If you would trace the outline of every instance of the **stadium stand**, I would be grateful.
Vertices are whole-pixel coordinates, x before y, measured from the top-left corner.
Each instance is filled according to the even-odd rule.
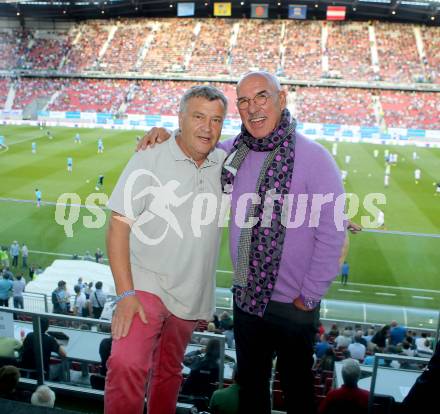
[[[25,56],[25,63],[21,66],[27,69],[40,70],[57,70],[61,63],[63,56],[66,54],[68,47],[66,42],[67,38],[67,32],[59,32],[41,31],[37,30],[32,34],[32,38],[29,43],[28,50]]]
[[[39,99],[44,99],[48,101],[55,92],[59,91],[64,83],[64,79],[34,78],[19,78],[15,83],[16,94],[13,105],[13,109],[23,109],[28,105]]]
[[[12,109],[23,109],[38,99],[44,99],[43,108],[52,111],[72,111],[159,115],[175,115],[178,110],[178,102],[184,91],[198,82],[163,80],[118,80],[114,79],[20,78],[14,83],[16,91]],[[295,116],[303,122],[333,124],[370,126],[381,125],[381,117],[375,113],[383,115],[386,127],[399,127],[427,129],[440,129],[440,110],[436,94],[428,92],[372,90],[356,88],[300,87],[290,89],[291,103],[295,108]],[[223,90],[229,100],[228,114],[229,118],[238,118],[238,112],[235,103],[235,84],[228,83],[210,82],[215,86]],[[7,78],[1,78],[0,83],[3,99],[0,103],[0,107],[4,107],[8,94],[10,82]],[[374,97],[378,99],[379,106],[375,109]]]
[[[80,79],[69,80],[55,101],[49,105],[48,109],[56,111],[72,111],[95,112],[107,112],[116,113],[124,101],[128,88],[128,81],[107,79],[94,79],[92,80]]]
[[[351,80],[357,80],[361,79],[368,80],[372,80],[374,76],[371,59],[371,55],[368,31],[368,24],[363,22],[357,23],[351,23],[343,22],[339,24],[332,22],[327,23],[329,33],[327,42],[327,46],[329,63],[329,70],[344,79]]]
[[[113,37],[109,46],[100,60],[99,65],[99,69],[105,72],[112,73],[119,73],[123,71],[129,72],[136,70],[136,65],[141,50],[152,31],[152,25],[149,21],[137,19],[133,20],[126,19],[117,22],[117,29]],[[120,66],[123,61],[123,67]]]
[[[423,60],[427,74],[427,79],[434,83],[440,83],[440,56],[438,52],[440,49],[440,28],[436,27],[426,28],[428,27],[422,27],[421,29],[424,47],[426,55]]]
[[[432,93],[393,91],[380,91],[380,98],[387,126],[398,127],[405,127],[410,126],[414,128],[429,129],[440,129],[440,110],[438,102],[438,94]]]
[[[175,115],[178,111],[178,106],[180,98],[186,89],[199,83],[193,82],[189,82],[167,81],[158,80],[154,81],[140,81],[132,84],[130,91],[127,97],[127,106],[126,113],[131,114],[150,114]],[[223,90],[231,103],[228,108],[228,115],[231,117],[238,117],[238,111],[233,103],[235,100],[235,89],[234,85],[226,83],[213,83],[213,85]]]
[[[4,107],[8,95],[9,87],[9,79],[5,78],[0,78],[0,108]]]
[[[388,81],[396,83],[411,83],[423,78],[423,71],[420,57],[417,50],[416,41],[412,26],[402,25],[396,25],[382,22],[374,25],[378,46],[380,73],[382,79]]]
[[[375,125],[376,123],[372,106],[373,105],[370,91],[362,89],[328,88],[296,88],[297,118],[304,122],[325,123],[329,124],[366,125]]]
[[[227,74],[229,70],[227,65],[230,40],[232,33],[232,26],[228,20],[207,19],[201,21],[200,32],[196,39],[194,48],[188,68],[188,73],[206,76],[213,74]]]
[[[237,30],[238,30],[237,42],[234,46],[231,52],[231,70],[234,75],[240,75],[250,70],[258,69],[259,70],[266,70],[273,73],[277,70],[280,65],[280,52],[281,30],[281,25],[270,21],[258,20],[241,20],[238,24]]]
[[[285,40],[284,44],[285,48],[284,57],[284,72],[285,76],[295,79],[308,79],[312,80],[319,79],[322,73],[321,54],[321,23],[308,21],[304,22],[292,21],[288,21],[285,25]]]
[[[15,31],[8,29],[0,30],[0,70],[9,70],[15,67],[17,58],[17,49],[20,43],[20,39]]]
[[[64,73],[70,73],[74,72],[78,73],[93,69],[98,60],[99,54],[106,41],[108,40],[110,27],[107,22],[103,23],[104,22],[87,21],[89,22],[81,23],[72,29],[69,35],[69,51],[67,54],[63,69]]]
[[[141,71],[145,73],[181,72],[185,70],[185,53],[192,50],[191,45],[195,36],[194,31],[196,23],[193,19],[162,19],[157,21],[158,30],[155,35],[146,57],[142,65]]]

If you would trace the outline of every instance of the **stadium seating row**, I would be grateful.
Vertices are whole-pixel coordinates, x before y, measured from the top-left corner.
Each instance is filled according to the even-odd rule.
[[[44,99],[46,103],[42,110],[68,112],[66,111],[100,112],[118,114],[173,115],[177,113],[179,100],[185,90],[196,83],[192,82],[153,80],[134,81],[107,79],[69,79],[23,78],[13,81],[0,77],[0,109],[4,109],[11,84],[16,92],[11,109],[23,109],[36,100]],[[440,110],[437,93],[357,89],[353,88],[292,87],[289,91],[289,107],[300,122],[370,126],[381,125],[392,127],[431,129],[440,129]],[[224,91],[229,100],[228,117],[238,118],[238,112],[235,103],[235,85],[228,83],[212,83]]]
[[[65,73],[81,73],[89,71],[98,71],[106,73],[121,73],[126,72],[148,74],[177,73],[182,72],[188,75],[216,76],[226,74],[236,76],[251,69],[264,69],[281,74],[289,78],[314,80],[324,77],[335,77],[344,79],[369,81],[375,79],[398,83],[408,83],[416,81],[429,81],[440,84],[440,28],[373,22],[343,22],[272,20],[198,19],[138,19],[86,21],[75,24],[69,30],[51,31],[21,31],[0,28],[0,69],[7,70],[18,68],[41,70],[60,70]]]

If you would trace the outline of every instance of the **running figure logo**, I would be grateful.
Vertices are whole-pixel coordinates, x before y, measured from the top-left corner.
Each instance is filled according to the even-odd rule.
[[[134,217],[132,201],[138,200],[149,195],[153,197],[152,201],[149,204],[148,209],[144,212],[134,221],[130,221],[133,233],[144,243],[150,245],[157,245],[165,238],[170,228],[183,240],[183,233],[176,217],[169,207],[179,207],[184,203],[192,196],[192,192],[181,197],[176,196],[176,191],[180,185],[179,181],[171,180],[163,185],[157,176],[150,171],[141,169],[133,172],[127,180],[124,190],[124,208],[128,217]],[[140,227],[154,219],[160,219],[166,222],[166,226],[162,235],[153,239],[143,233]],[[147,187],[137,194],[133,196],[133,189],[137,179],[143,175],[150,176],[155,184]]]

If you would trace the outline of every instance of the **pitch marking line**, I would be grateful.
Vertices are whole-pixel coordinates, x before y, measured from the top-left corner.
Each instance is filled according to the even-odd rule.
[[[428,300],[434,300],[434,298],[433,297],[419,296],[413,296],[411,297],[415,299]]]
[[[397,295],[393,293],[379,292],[375,292],[375,295],[386,296],[395,296]]]
[[[362,286],[372,288],[370,287],[376,288],[393,289],[398,290],[402,290],[419,292],[423,292],[440,294],[440,290],[423,289],[419,288],[401,287],[393,286],[381,285],[369,284],[357,283],[353,283],[349,282],[348,285],[353,286]]]
[[[344,289],[338,289],[338,291],[343,292],[357,293],[361,293],[361,291],[360,290]]]

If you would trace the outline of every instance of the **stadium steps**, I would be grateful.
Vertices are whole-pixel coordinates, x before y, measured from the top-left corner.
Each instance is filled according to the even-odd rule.
[[[139,52],[137,62],[136,62],[134,67],[134,71],[139,71],[141,68],[146,56],[153,41],[155,36],[155,34],[160,28],[160,24],[156,22],[153,26],[152,28],[152,32],[149,34],[145,40],[145,42]]]
[[[49,106],[56,101],[56,100],[61,93],[61,91],[56,91],[50,98],[49,100],[43,108],[43,109],[41,110],[46,111]]]
[[[414,26],[413,29],[416,45],[417,50],[420,61],[420,66],[422,73],[420,74],[422,78],[421,78],[417,80],[421,80],[426,81],[427,80],[429,76],[427,76],[425,69],[425,62],[427,61],[426,54],[424,49],[424,45],[420,27],[418,27]]]
[[[382,130],[386,130],[386,124],[384,116],[384,111],[380,100],[378,96],[372,95],[373,107],[374,114],[376,119],[376,123]]]
[[[328,27],[327,25],[323,25],[321,31],[321,43],[322,63],[322,73],[324,74],[329,73],[328,53],[326,52],[327,48],[328,34],[329,34]]]
[[[190,46],[184,55],[184,62],[183,64],[184,68],[188,68],[192,57],[193,52],[195,48],[196,40],[197,42],[201,29],[201,22],[197,22],[195,26],[193,31],[194,37],[190,45]]]
[[[119,23],[116,25],[114,25],[110,27],[109,33],[107,39],[104,43],[99,52],[97,61],[96,61],[94,69],[99,69],[101,64],[101,60],[105,54],[109,47],[113,39],[115,34],[119,27]]]
[[[375,30],[373,25],[369,25],[368,27],[370,47],[371,58],[373,71],[378,78],[380,75],[379,60]]]
[[[29,104],[24,107],[23,111],[22,116],[24,120],[37,120],[38,118],[38,112],[43,110],[47,105],[51,98],[50,96],[48,97],[40,97],[36,99]]]

